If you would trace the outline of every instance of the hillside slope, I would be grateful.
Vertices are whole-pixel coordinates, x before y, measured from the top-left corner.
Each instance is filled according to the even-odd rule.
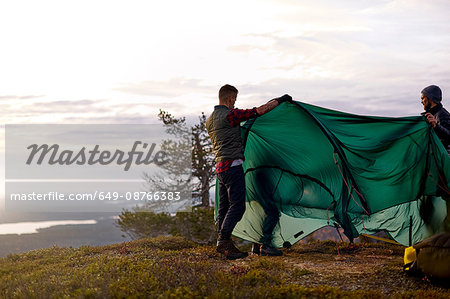
[[[263,297],[280,298],[306,296],[319,297],[368,297],[373,298],[389,296],[400,297],[417,297],[450,298],[450,291],[442,286],[433,284],[427,280],[407,276],[402,271],[402,247],[388,246],[381,244],[352,244],[329,241],[323,242],[317,241],[304,244],[298,244],[285,251],[283,257],[268,257],[250,256],[242,260],[228,261],[216,254],[213,247],[195,244],[179,237],[160,237],[98,247],[64,248],[56,247],[12,255],[0,259],[0,298],[19,297],[123,297],[127,296],[146,297],[182,297],[248,298]]]

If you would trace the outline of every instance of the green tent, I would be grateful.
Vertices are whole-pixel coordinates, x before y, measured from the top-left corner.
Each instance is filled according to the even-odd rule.
[[[416,243],[442,230],[447,213],[446,202],[443,198],[448,198],[450,183],[450,158],[437,136],[421,116],[397,118],[362,116],[335,111],[299,102],[284,103],[265,115],[248,121],[241,126],[242,137],[244,141],[246,159],[243,165],[246,183],[246,212],[234,230],[233,235],[254,242],[259,242],[263,236],[265,221],[275,208],[279,217],[272,234],[272,244],[277,247],[289,246],[326,225],[342,227],[346,236],[351,240],[361,233],[371,234],[383,230],[392,238],[401,244]],[[216,208],[218,204],[218,193],[216,187]]]

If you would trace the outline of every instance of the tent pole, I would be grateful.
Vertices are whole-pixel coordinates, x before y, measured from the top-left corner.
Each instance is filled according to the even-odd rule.
[[[412,233],[413,217],[411,216],[410,215],[409,231],[409,246],[412,246]]]

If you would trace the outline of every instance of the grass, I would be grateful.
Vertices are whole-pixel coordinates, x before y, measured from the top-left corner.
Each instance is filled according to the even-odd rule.
[[[394,246],[375,244],[350,245],[346,243],[326,242],[313,242],[306,244],[298,244],[285,251],[283,257],[267,257],[251,256],[241,260],[229,261],[222,258],[211,246],[199,245],[179,237],[158,237],[111,245],[95,247],[84,246],[76,249],[52,247],[21,254],[10,255],[0,260],[0,298],[28,298],[67,297],[112,298],[123,297],[200,298],[204,297],[215,298],[295,298],[304,297],[323,298],[381,298],[387,296],[402,298],[448,298],[450,294],[449,290],[433,284],[428,281],[406,276],[402,271],[402,250]]]

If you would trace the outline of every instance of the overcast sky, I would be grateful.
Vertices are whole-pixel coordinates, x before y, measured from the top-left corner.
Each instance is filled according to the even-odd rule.
[[[260,104],[273,97],[288,93],[298,100],[348,112],[389,116],[415,115],[421,112],[420,90],[430,84],[440,85],[444,92],[444,105],[450,92],[450,1],[330,1],[279,1],[168,1],[4,1],[0,6],[0,89],[1,123],[144,123],[155,122],[158,109],[162,108],[179,115],[196,115],[203,111],[208,113],[217,101],[217,90],[225,83],[234,84],[240,91],[237,106],[244,108]]]
[[[203,111],[208,114],[217,102],[217,92],[221,85],[228,83],[236,86],[240,92],[236,106],[246,108],[261,104],[271,98],[287,93],[297,100],[352,113],[385,116],[418,115],[422,110],[419,93],[424,86],[438,84],[444,92],[444,105],[450,106],[450,1],[397,0],[391,1],[276,0],[184,1],[45,1],[2,1],[0,5],[0,123],[155,123],[157,111],[161,108],[178,115],[192,118]]]

